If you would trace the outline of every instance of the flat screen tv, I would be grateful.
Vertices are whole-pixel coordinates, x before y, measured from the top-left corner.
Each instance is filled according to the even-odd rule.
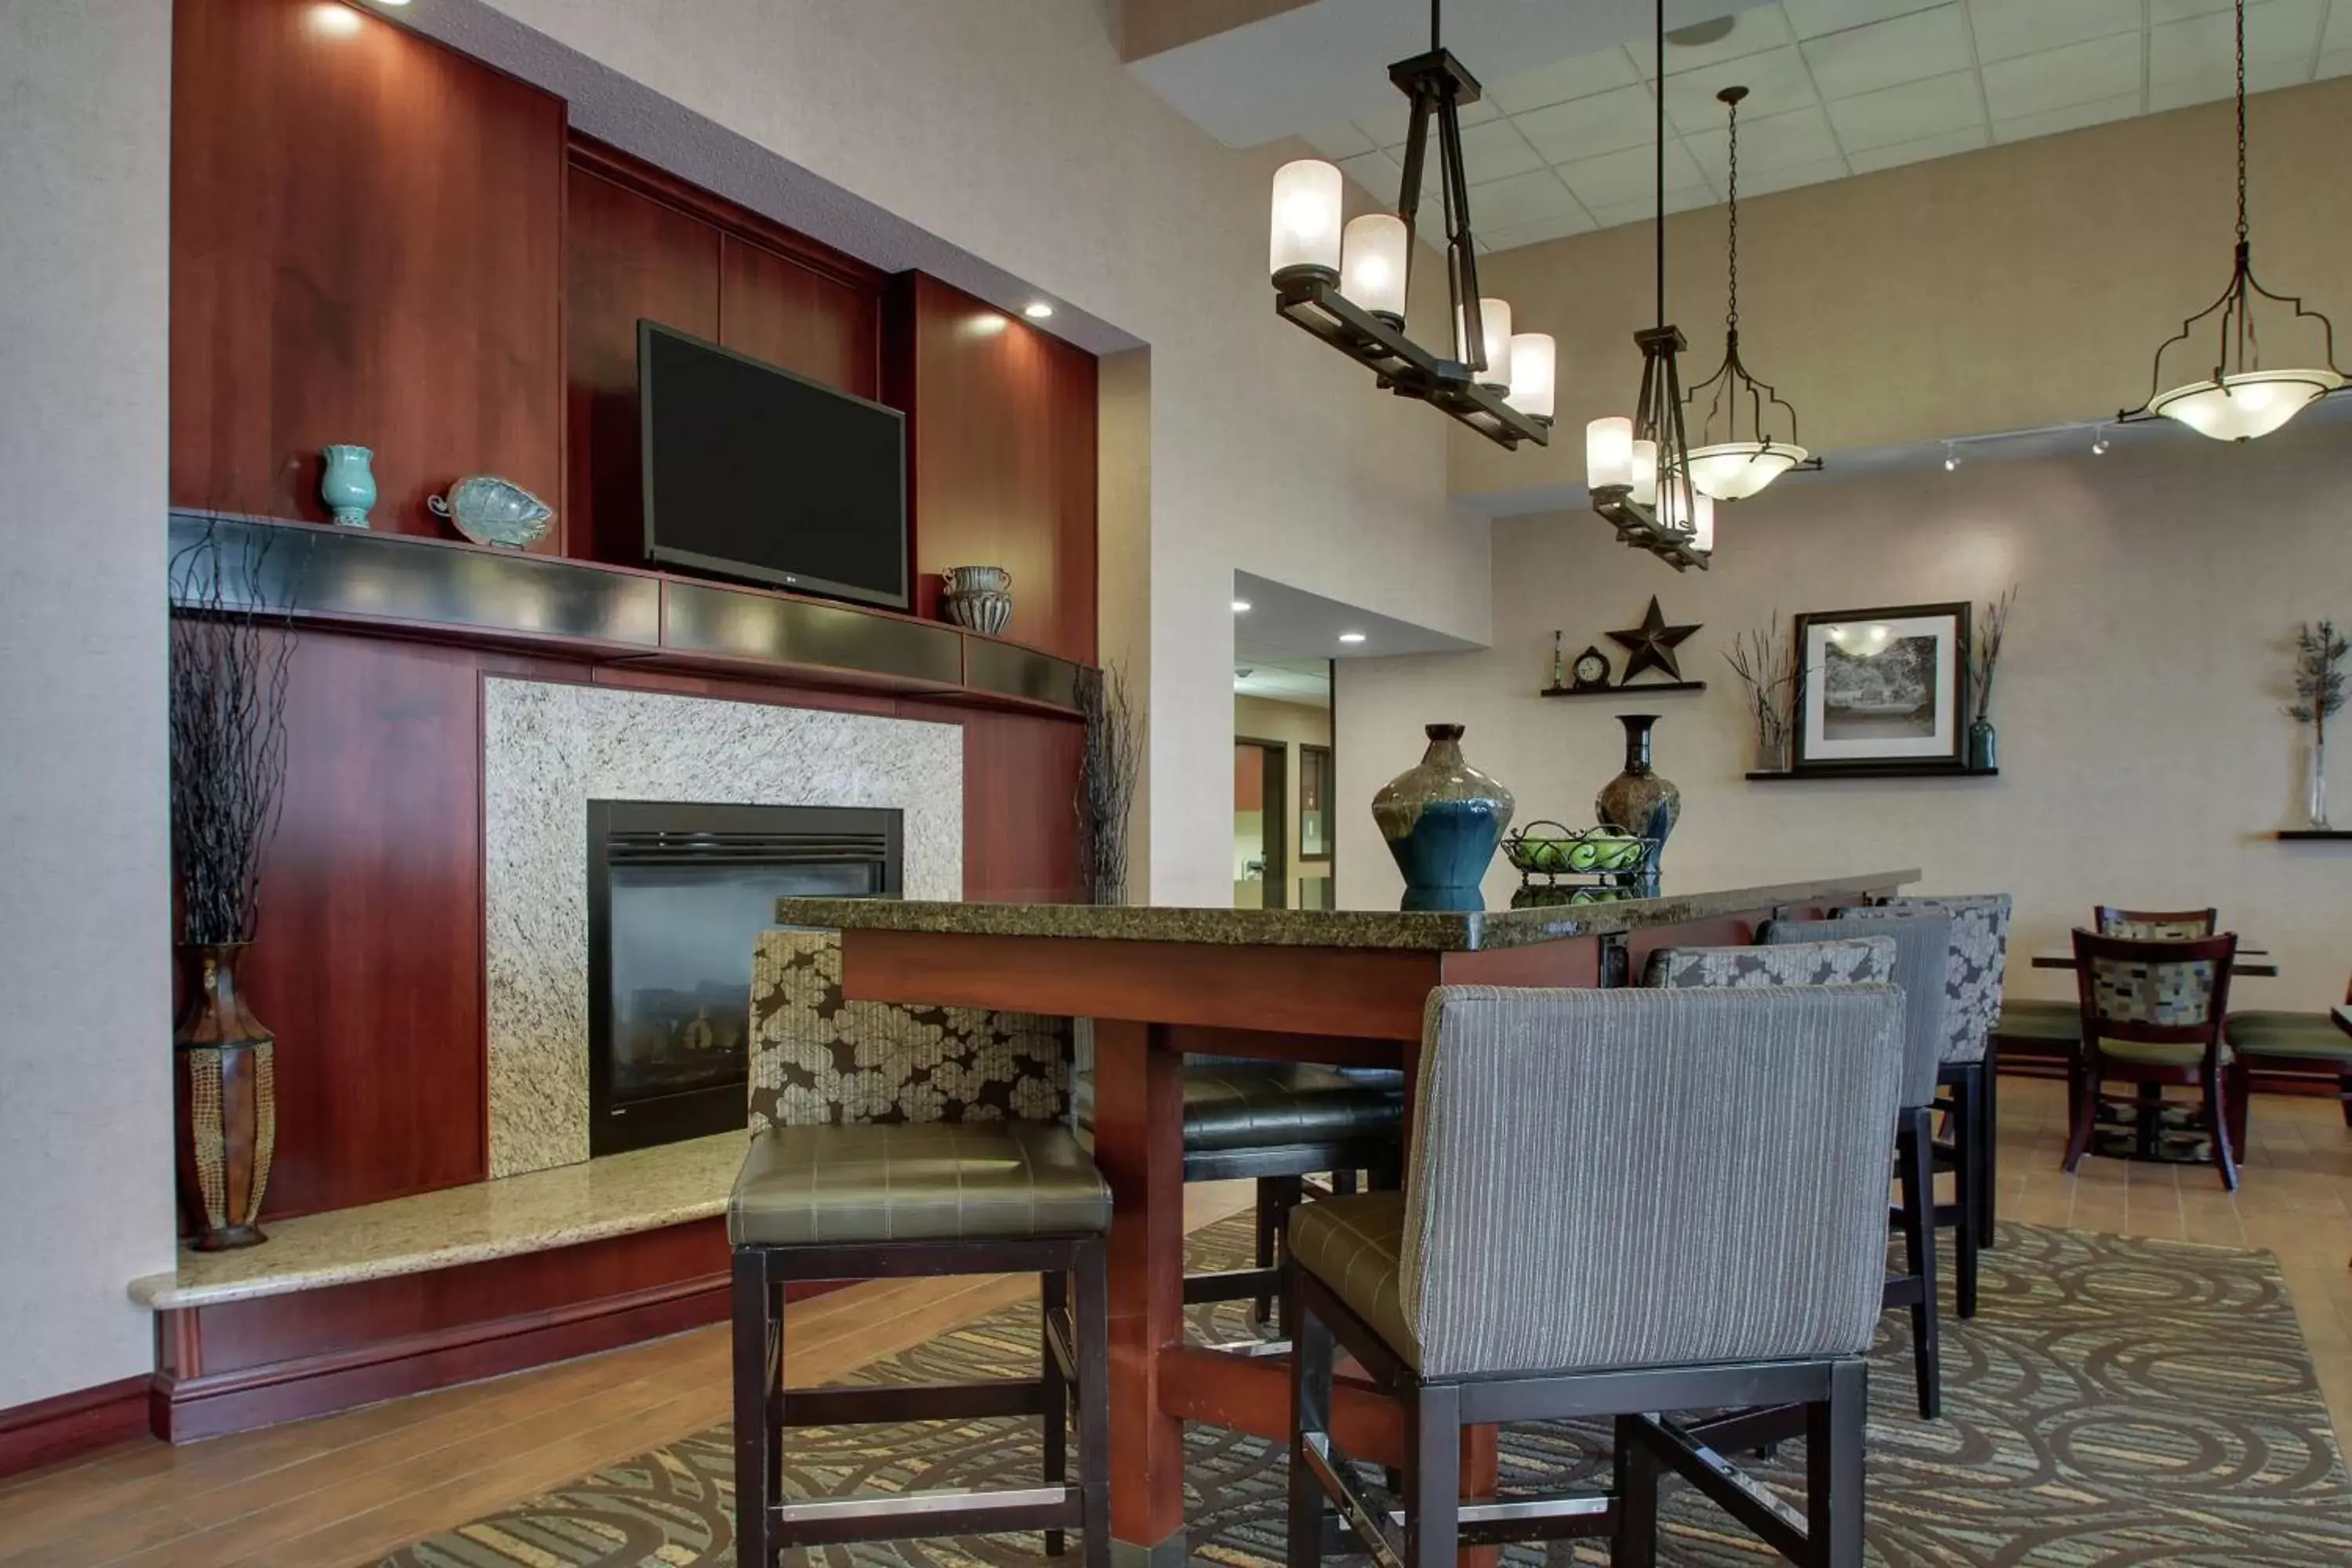
[[[898,412],[648,321],[639,321],[638,343],[646,554],[654,563],[899,609],[909,607],[903,416]]]

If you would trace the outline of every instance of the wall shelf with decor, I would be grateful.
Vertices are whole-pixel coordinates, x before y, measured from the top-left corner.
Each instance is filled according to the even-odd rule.
[[[2314,828],[2279,830],[2271,836],[2280,841],[2298,842],[2305,841],[2340,841],[2352,840],[2352,829]]]
[[[1680,680],[1631,686],[1550,687],[1539,689],[1539,695],[1546,698],[1611,698],[1633,699],[1657,693],[1692,692],[1706,690],[1706,682],[1700,680]]]
[[[1999,776],[1999,768],[1978,769],[1956,768],[1947,764],[1923,764],[1889,762],[1850,764],[1834,767],[1801,768],[1778,772],[1748,772],[1744,776],[1750,782],[1811,781],[1846,779],[1932,778],[1987,778]]]

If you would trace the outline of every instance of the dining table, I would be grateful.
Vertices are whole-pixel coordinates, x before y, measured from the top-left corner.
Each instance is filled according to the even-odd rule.
[[[1109,1256],[1113,1535],[1122,1562],[1170,1568],[1184,1561],[1184,1423],[1208,1423],[1286,1444],[1289,1433],[1288,1358],[1186,1342],[1184,1312],[1183,1059],[1190,1053],[1403,1068],[1409,1119],[1427,997],[1439,985],[1588,987],[1632,984],[1657,947],[1744,944],[1771,918],[1808,919],[1897,889],[1920,875],[1906,868],[1721,889],[1675,890],[1615,901],[1495,911],[1275,910],[784,898],[776,906],[780,924],[838,931],[845,999],[977,1008],[1092,1020],[1096,1160],[1112,1192]],[[1346,1378],[1334,1394],[1334,1435],[1351,1454],[1378,1464],[1401,1464],[1406,1441],[1400,1408],[1367,1381]],[[1491,1495],[1498,1466],[1492,1427],[1465,1434],[1464,1495]]]
[[[2231,968],[2232,977],[2276,978],[2280,973],[2276,959],[2266,947],[2241,942]],[[2032,966],[2038,969],[2074,971],[2077,966],[2075,956],[2071,948],[2039,950],[2032,955]]]

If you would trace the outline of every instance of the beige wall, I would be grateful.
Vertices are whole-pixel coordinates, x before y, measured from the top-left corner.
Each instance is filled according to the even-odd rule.
[[[2146,399],[2155,347],[2219,294],[2229,276],[2233,214],[2232,110],[2221,102],[1742,201],[1742,357],[1797,405],[1808,445],[1832,453],[2063,421],[2104,418]],[[1451,451],[1454,490],[1466,496],[1584,484],[1582,427],[1593,416],[1631,413],[1641,365],[1630,334],[1654,319],[1650,225],[1641,224],[1505,252],[1481,263],[1482,288],[1510,300],[1520,330],[1553,331],[1559,342],[1559,423],[1553,446],[1509,454],[1473,437],[1456,436]],[[2251,187],[2258,276],[2352,323],[2352,184],[2342,173],[2352,133],[2352,78],[2257,95],[2252,101]],[[1725,211],[1718,205],[1668,219],[1669,311],[1693,344],[1683,366],[1686,384],[1709,375],[1723,355]],[[2208,373],[2176,350],[2174,384]],[[2265,341],[2278,353],[2288,346],[2283,331]]]
[[[1425,721],[1465,721],[1465,753],[1516,790],[1519,816],[1591,823],[1592,796],[1622,761],[1618,711],[1657,711],[1656,766],[1684,790],[1684,816],[1664,857],[1668,888],[1754,883],[1809,873],[1920,866],[1927,890],[2012,892],[2022,947],[2058,944],[2099,900],[2153,908],[2217,905],[2235,926],[2281,952],[2282,978],[2242,983],[2239,1005],[2315,1007],[2341,1000],[2352,957],[2351,855],[2338,846],[2278,844],[2267,833],[2296,819],[2303,755],[2298,729],[2283,715],[2294,624],[2326,616],[2352,623],[2352,428],[2304,426],[2242,448],[2188,437],[2093,457],[1969,464],[1844,481],[1787,481],[1730,513],[1712,571],[1679,575],[1620,546],[1589,512],[1512,520],[1496,527],[1495,645],[1490,652],[1403,660],[1346,660],[1339,666],[1339,748],[1350,760],[1339,838],[1343,903],[1392,906],[1401,884],[1369,823],[1370,787],[1416,759]],[[1991,596],[2013,581],[2020,590],[1992,707],[2001,752],[1999,779],[1746,783],[1752,763],[1738,686],[1721,656],[1735,633],[1780,615]],[[1653,593],[1670,621],[1705,625],[1679,651],[1706,692],[1619,701],[1539,700],[1555,626],[1571,651],[1637,619]],[[2019,994],[2065,994],[2063,974],[2011,967]],[[1504,903],[1515,882],[1500,863],[1486,882],[1490,904]]]
[[[1137,350],[1102,359],[1098,376],[1097,657],[1107,670],[1116,670],[1132,702],[1140,710],[1148,703],[1150,687],[1150,351]],[[1146,731],[1144,762],[1129,820],[1127,900],[1148,903],[1150,885],[1149,744]],[[1148,726],[1148,710],[1139,720]]]
[[[1299,752],[1303,745],[1331,746],[1331,710],[1305,704],[1237,695],[1234,700],[1234,730],[1236,739],[1281,742],[1285,747],[1285,786],[1288,817],[1284,835],[1289,858],[1286,907],[1300,908],[1299,816],[1301,806]],[[1327,859],[1315,863],[1317,874],[1328,874],[1331,863]]]
[[[1311,4],[1313,0],[1119,0],[1122,58],[1133,61]]]
[[[127,1300],[128,1279],[171,1266],[173,1252],[169,945],[164,793],[167,138],[170,0],[0,0],[0,990],[16,999],[0,1026],[0,1184],[14,1215],[0,1270],[0,1409],[143,1373],[152,1365],[148,1317]]]
[[[1230,833],[1231,584],[1237,568],[1476,641],[1486,631],[1486,540],[1449,514],[1443,420],[1373,390],[1364,372],[1274,316],[1265,271],[1266,192],[1283,149],[1232,153],[1185,121],[1125,68],[1100,0],[879,0],[796,5],[717,0],[691,6],[592,5],[586,0],[491,0],[498,10],[1139,338],[1150,352],[1150,900],[1159,903],[1227,904],[1223,847]]]

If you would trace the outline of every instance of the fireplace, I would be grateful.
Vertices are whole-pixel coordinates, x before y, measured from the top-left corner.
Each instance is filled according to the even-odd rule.
[[[592,1157],[743,1128],[746,1124],[749,1010],[754,938],[774,923],[774,900],[782,896],[900,896],[902,815],[898,809],[683,804],[591,799],[588,804],[589,1152]]]

